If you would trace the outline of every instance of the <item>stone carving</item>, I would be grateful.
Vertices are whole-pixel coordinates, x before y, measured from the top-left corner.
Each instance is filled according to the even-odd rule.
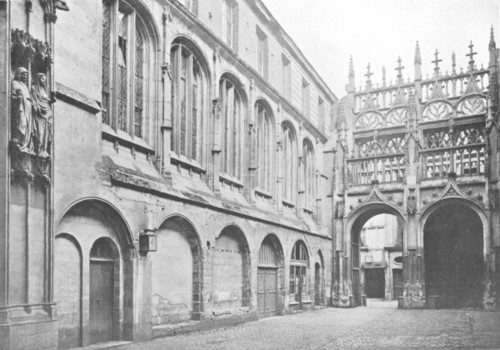
[[[467,98],[460,102],[457,109],[458,115],[472,115],[484,113],[486,112],[486,99],[481,96],[472,96]]]
[[[380,114],[376,113],[368,113],[361,115],[357,120],[355,126],[356,129],[375,129],[383,126],[384,122],[383,118]]]
[[[407,109],[405,108],[399,108],[392,110],[387,116],[387,126],[393,126],[402,125],[406,123],[407,117]]]
[[[413,215],[416,214],[417,210],[417,204],[416,197],[414,196],[410,196],[408,197],[407,206],[407,212],[409,215]]]
[[[450,105],[444,102],[436,102],[429,104],[424,110],[422,116],[422,120],[424,121],[428,121],[444,119],[448,117],[452,114],[452,109]]]
[[[27,154],[33,154],[32,135],[33,128],[32,111],[32,101],[30,93],[26,85],[28,78],[28,70],[23,67],[19,67],[15,73],[14,79],[11,86],[12,100],[12,142],[17,151]]]
[[[48,96],[46,88],[47,80],[45,73],[38,73],[35,81],[32,87],[31,92],[34,114],[33,123],[34,139],[33,137],[36,154],[41,158],[49,158],[50,146],[52,139],[52,120],[53,114],[51,105],[54,101]]]

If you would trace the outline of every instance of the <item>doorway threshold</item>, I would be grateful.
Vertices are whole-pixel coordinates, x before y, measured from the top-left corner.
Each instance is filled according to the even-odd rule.
[[[93,344],[86,347],[81,347],[69,349],[72,350],[77,350],[75,349],[82,350],[95,350],[110,349],[117,348],[124,345],[132,344],[132,342],[130,341],[108,341],[110,342],[105,342],[101,343]]]

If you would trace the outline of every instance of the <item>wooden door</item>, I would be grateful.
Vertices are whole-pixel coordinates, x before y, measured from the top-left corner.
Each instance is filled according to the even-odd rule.
[[[97,260],[93,259],[90,263],[90,304],[89,308],[90,316],[90,344],[113,340],[113,286],[114,282],[113,273],[114,265],[112,260],[101,259]]]
[[[258,309],[259,317],[269,317],[277,315],[277,268],[266,268],[258,267]]]
[[[403,277],[402,270],[400,269],[393,269],[393,300],[397,300],[398,298],[403,296]]]
[[[385,282],[384,269],[374,268],[376,269],[365,269],[365,293],[368,298],[378,298],[383,299],[385,294]]]

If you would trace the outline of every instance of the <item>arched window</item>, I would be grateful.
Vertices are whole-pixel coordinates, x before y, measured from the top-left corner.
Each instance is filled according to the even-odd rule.
[[[177,155],[186,157],[187,159],[201,162],[203,155],[203,132],[206,110],[207,112],[205,97],[208,91],[208,84],[206,81],[206,73],[198,58],[200,54],[195,54],[195,46],[188,41],[178,37],[174,42],[171,49],[171,61],[173,69],[172,90],[172,120],[173,126],[172,143],[171,148]]]
[[[125,1],[117,0],[108,0],[103,2],[102,39],[102,123],[112,126],[114,129],[124,131],[136,137],[147,138],[147,121],[146,117],[150,112],[148,102],[154,99],[150,96],[154,90],[150,86],[151,70],[154,66],[154,56],[151,41],[147,34],[145,21],[134,8]]]
[[[295,198],[297,178],[297,146],[295,133],[291,126],[285,122],[282,125],[283,164],[283,199],[291,204],[295,202]]]
[[[309,260],[306,245],[301,241],[297,241],[294,246],[292,251],[290,265],[290,294],[292,300],[292,295],[294,295],[296,301],[300,301],[305,299],[301,297],[306,295],[308,291],[307,270],[308,270]]]
[[[240,179],[242,171],[242,163],[243,131],[245,110],[241,91],[234,80],[230,80],[227,76],[223,76],[220,82],[221,107],[222,119],[221,125],[222,129],[222,171],[227,175]]]
[[[305,139],[303,142],[303,155],[302,153],[303,161],[304,180],[305,200],[305,207],[311,210],[314,206],[315,188],[315,164],[313,146],[309,140]]]
[[[255,106],[256,119],[258,127],[258,137],[257,141],[258,153],[258,184],[259,188],[270,193],[272,190],[272,185],[271,181],[273,168],[272,163],[272,149],[273,151],[272,142],[273,138],[272,133],[272,119],[270,111],[262,102],[258,101]]]

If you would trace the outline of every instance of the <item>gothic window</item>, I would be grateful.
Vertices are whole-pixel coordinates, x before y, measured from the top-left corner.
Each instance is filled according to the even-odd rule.
[[[308,256],[307,249],[305,245],[302,241],[297,241],[294,246],[292,250],[291,260],[290,265],[290,295],[294,295],[296,301],[301,300],[301,295],[305,295],[308,291],[307,274],[308,267],[309,261]]]
[[[220,82],[221,110],[222,120],[221,119],[222,133],[222,170],[225,174],[237,178],[241,178],[242,160],[243,134],[244,119],[245,109],[241,92],[236,86],[234,82],[223,76]]]
[[[257,36],[258,44],[257,48],[258,60],[258,71],[266,80],[268,77],[268,39],[266,34],[257,26]]]
[[[291,100],[291,63],[289,59],[284,55],[282,55],[282,74],[283,82],[282,80],[283,87],[283,91],[282,91],[285,97],[289,100]]]
[[[124,131],[136,137],[143,138],[147,136],[144,129],[147,121],[150,75],[149,71],[152,65],[147,63],[153,59],[151,44],[146,32],[144,21],[134,8],[125,1],[103,1],[102,40],[102,119],[103,123],[111,126],[115,129]]]
[[[305,80],[303,78],[302,83],[302,111],[305,116],[308,117],[310,112],[310,88],[309,83]]]
[[[269,108],[266,107],[262,102],[258,101],[255,106],[256,120],[258,124],[257,149],[258,149],[258,187],[262,190],[269,192],[271,192],[272,188],[271,180],[272,176],[272,170],[274,167],[272,163],[272,153],[273,149],[272,144],[273,138],[272,129],[272,119]]]
[[[222,28],[223,38],[226,43],[232,48],[236,51],[238,46],[239,20],[238,7],[237,3],[233,0],[223,0],[223,13]]]
[[[295,198],[297,178],[297,158],[298,160],[297,151],[297,144],[294,129],[286,122],[282,124],[282,140],[283,150],[282,154],[283,158],[283,199],[287,202],[291,204],[295,202]]]
[[[195,49],[192,43],[182,38],[177,38],[172,45],[171,54],[171,60],[173,69],[172,90],[172,120],[173,124],[172,145],[172,150],[179,156],[184,156],[189,160],[201,163],[203,155],[203,128],[207,126],[204,118],[207,111],[205,97],[207,93],[208,85],[206,81],[207,74],[199,60],[200,55],[195,54]]]
[[[303,161],[304,180],[305,202],[305,208],[312,209],[314,205],[315,187],[315,167],[313,146],[309,140],[304,140],[303,143],[303,155],[302,153]]]

